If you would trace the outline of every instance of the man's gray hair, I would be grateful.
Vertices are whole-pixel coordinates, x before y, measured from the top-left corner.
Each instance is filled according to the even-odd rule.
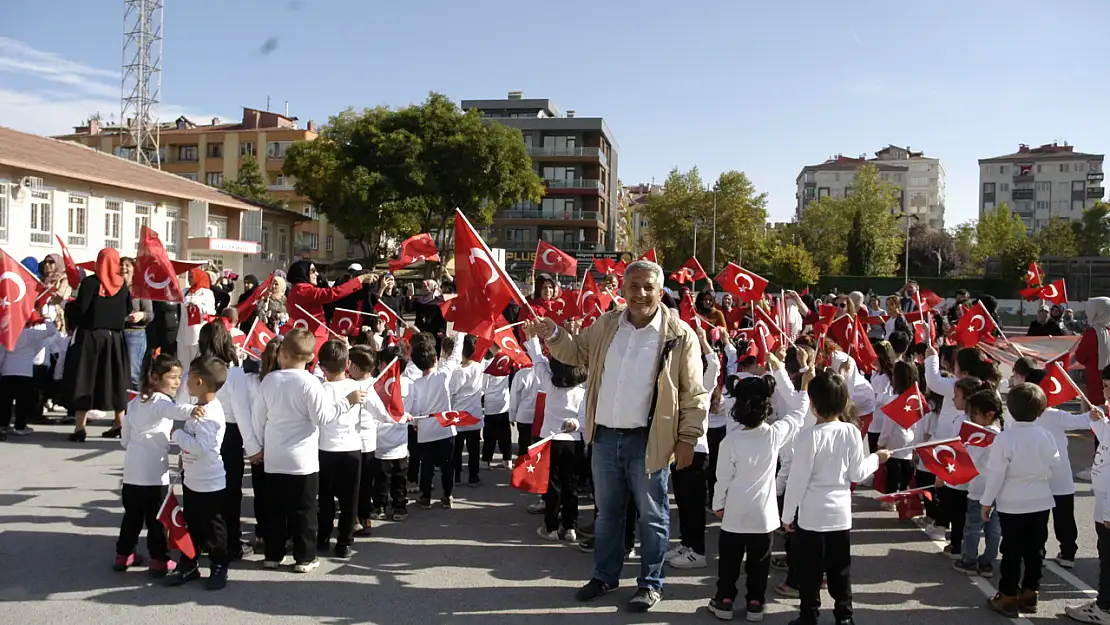
[[[625,268],[624,277],[627,280],[628,275],[633,272],[645,272],[650,274],[654,282],[661,286],[664,280],[664,273],[662,267],[657,263],[647,260],[641,259],[631,263]]]

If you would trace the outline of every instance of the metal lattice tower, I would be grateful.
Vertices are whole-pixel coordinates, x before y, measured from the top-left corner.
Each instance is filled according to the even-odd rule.
[[[125,0],[120,122],[124,135],[122,147],[129,149],[132,160],[156,168],[160,168],[159,147],[159,128],[156,109],[160,97],[163,17],[163,0]]]

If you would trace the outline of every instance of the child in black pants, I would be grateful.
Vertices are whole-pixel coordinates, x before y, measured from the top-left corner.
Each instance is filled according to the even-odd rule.
[[[361,404],[353,407],[337,420],[320,426],[319,455],[320,459],[317,552],[327,552],[333,530],[336,534],[335,557],[342,559],[349,558],[352,554],[362,468],[362,451],[363,443],[360,430],[374,426],[369,412],[362,410]],[[343,396],[364,384],[346,377],[349,359],[347,346],[344,342],[332,339],[319,348],[318,362],[326,377],[324,388],[337,398]],[[339,524],[335,525],[337,504]]]

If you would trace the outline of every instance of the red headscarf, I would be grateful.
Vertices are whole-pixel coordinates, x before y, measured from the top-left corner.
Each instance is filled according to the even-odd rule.
[[[118,251],[112,248],[105,248],[100,250],[96,263],[95,274],[101,285],[99,291],[100,295],[106,297],[114,296],[123,284],[123,278],[120,273],[120,259]]]
[[[190,287],[189,292],[195,292],[202,288],[211,289],[211,283],[208,274],[201,268],[197,267],[190,270]]]

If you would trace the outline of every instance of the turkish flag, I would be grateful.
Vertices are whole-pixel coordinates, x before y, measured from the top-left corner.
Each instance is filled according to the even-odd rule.
[[[533,269],[537,272],[544,272],[567,276],[577,276],[577,260],[549,243],[539,239]]]
[[[580,292],[578,306],[580,313],[585,316],[589,316],[595,312],[598,317],[607,310],[612,301],[612,297],[603,289],[599,287],[591,274],[587,273]]]
[[[373,385],[374,389],[386,408],[388,413],[394,420],[399,422],[404,414],[404,407],[401,395],[401,372],[399,361],[395,358],[379,375]]]
[[[511,328],[500,328],[495,332],[493,342],[500,347],[500,354],[507,355],[514,364],[518,366],[528,366],[532,364],[531,360],[526,352],[520,344],[517,339]]]
[[[431,235],[427,233],[421,233],[402,241],[400,259],[389,261],[390,270],[394,272],[420,261],[436,262],[440,260],[437,246]]]
[[[900,520],[907,520],[922,516],[924,513],[924,506],[921,498],[932,499],[929,487],[923,487],[877,496],[876,500],[883,502],[895,504],[898,514]]]
[[[56,235],[58,241],[61,249],[67,281],[70,287],[76,290],[80,281],[80,273],[67,247],[60,236]]]
[[[616,264],[612,259],[604,258],[594,258],[593,263],[594,269],[603,275],[608,275],[615,272]]]
[[[547,317],[558,323],[562,323],[569,319],[576,317],[580,314],[578,305],[580,297],[580,291],[571,289],[566,289],[559,296],[547,302]]]
[[[289,317],[285,324],[279,328],[278,332],[283,335],[296,328],[303,328],[311,332],[316,324],[320,324],[321,321],[305,312],[302,307],[295,305],[286,309]]]
[[[168,256],[157,233],[148,227],[142,227],[131,290],[132,297],[156,301],[175,302],[183,302],[182,292],[176,277],[178,274]]]
[[[4,251],[0,266],[0,323],[0,342],[9,350],[14,350],[19,336],[26,325],[36,314],[35,308],[36,302],[45,290],[45,286],[21,264]]]
[[[256,310],[258,302],[268,296],[274,281],[274,275],[272,272],[261,284],[257,286],[248,298],[241,303],[237,305],[238,318],[242,320],[246,319]]]
[[[513,369],[512,362],[512,358],[508,355],[504,353],[499,353],[490,363],[483,372],[494,377],[504,377],[510,375]]]
[[[766,310],[759,306],[753,306],[754,312],[754,328],[757,334],[756,340],[761,342],[760,347],[762,350],[766,346],[764,351],[773,352],[778,349],[780,342],[780,338],[784,336],[784,332]]]
[[[916,383],[912,387],[889,403],[882,407],[882,412],[904,429],[910,429],[923,417],[928,407],[927,400]]]
[[[706,273],[696,258],[690,258],[684,265],[669,276],[671,279],[680,284],[693,283],[699,280],[708,278]]]
[[[398,329],[401,321],[401,317],[387,305],[380,300],[374,306],[373,310],[382,321],[387,329]]]
[[[158,513],[158,520],[165,526],[168,537],[167,541],[169,549],[178,549],[186,558],[195,559],[197,554],[184,520],[183,508],[179,503],[171,487]]]
[[[726,267],[716,278],[716,282],[722,286],[726,291],[747,302],[755,302],[762,298],[768,282],[765,278],[744,269],[739,265],[730,262]]]
[[[358,336],[362,325],[362,315],[359,311],[340,308],[336,308],[333,312],[330,328],[332,331],[341,336]]]
[[[1025,282],[1027,287],[1039,287],[1043,285],[1043,274],[1041,269],[1036,262],[1031,262],[1025,276]]]
[[[525,455],[518,456],[514,463],[511,478],[511,485],[521,491],[537,494],[543,494],[547,493],[550,476],[550,455],[549,450],[550,440],[546,440],[528,449]]]
[[[236,347],[237,351],[241,352],[245,347],[247,337],[248,336],[240,332],[237,334],[232,334],[232,344]]]
[[[956,339],[962,347],[972,347],[977,345],[987,337],[990,337],[992,332],[997,329],[997,325],[980,300],[971,309],[960,318],[956,328]]]
[[[960,485],[968,483],[979,474],[963,443],[958,440],[949,440],[918,446],[915,450],[924,467],[945,483],[952,485]]]
[[[257,318],[252,323],[250,330],[246,336],[243,347],[244,351],[250,356],[261,361],[261,357],[266,347],[275,336],[274,332]]]
[[[989,447],[993,442],[997,434],[995,431],[978,425],[970,421],[965,420],[961,424],[961,428],[959,433],[959,437],[966,447]]]
[[[1048,367],[1046,377],[1038,384],[1047,397],[1047,407],[1054,407],[1075,399],[1079,397],[1079,393],[1075,386],[1062,366],[1057,362],[1054,366]]]
[[[201,325],[203,322],[203,317],[200,308],[194,304],[186,304],[187,322],[187,326],[192,326]]]
[[[928,310],[938,308],[945,300],[930,290],[926,289],[920,289],[919,292],[920,299],[924,309]]]
[[[1040,292],[1040,298],[1044,300],[1061,306],[1066,305],[1068,300],[1065,281],[1061,279],[1053,282],[1044,287]]]
[[[657,256],[655,248],[651,248],[636,260],[647,260],[658,264]]]
[[[481,321],[498,318],[511,302],[525,308],[529,305],[512,280],[493,259],[492,252],[473,228],[462,212],[457,209],[455,223],[455,284],[458,292],[459,312],[464,316],[455,323],[459,330],[469,333],[469,329]]]
[[[465,411],[449,411],[447,412],[435,413],[430,416],[436,419],[443,428],[454,426],[459,427],[466,427],[479,424],[481,420],[470,413]]]
[[[1032,288],[1021,289],[1019,293],[1025,301],[1033,301],[1040,299],[1042,290],[1040,287],[1030,287]]]

